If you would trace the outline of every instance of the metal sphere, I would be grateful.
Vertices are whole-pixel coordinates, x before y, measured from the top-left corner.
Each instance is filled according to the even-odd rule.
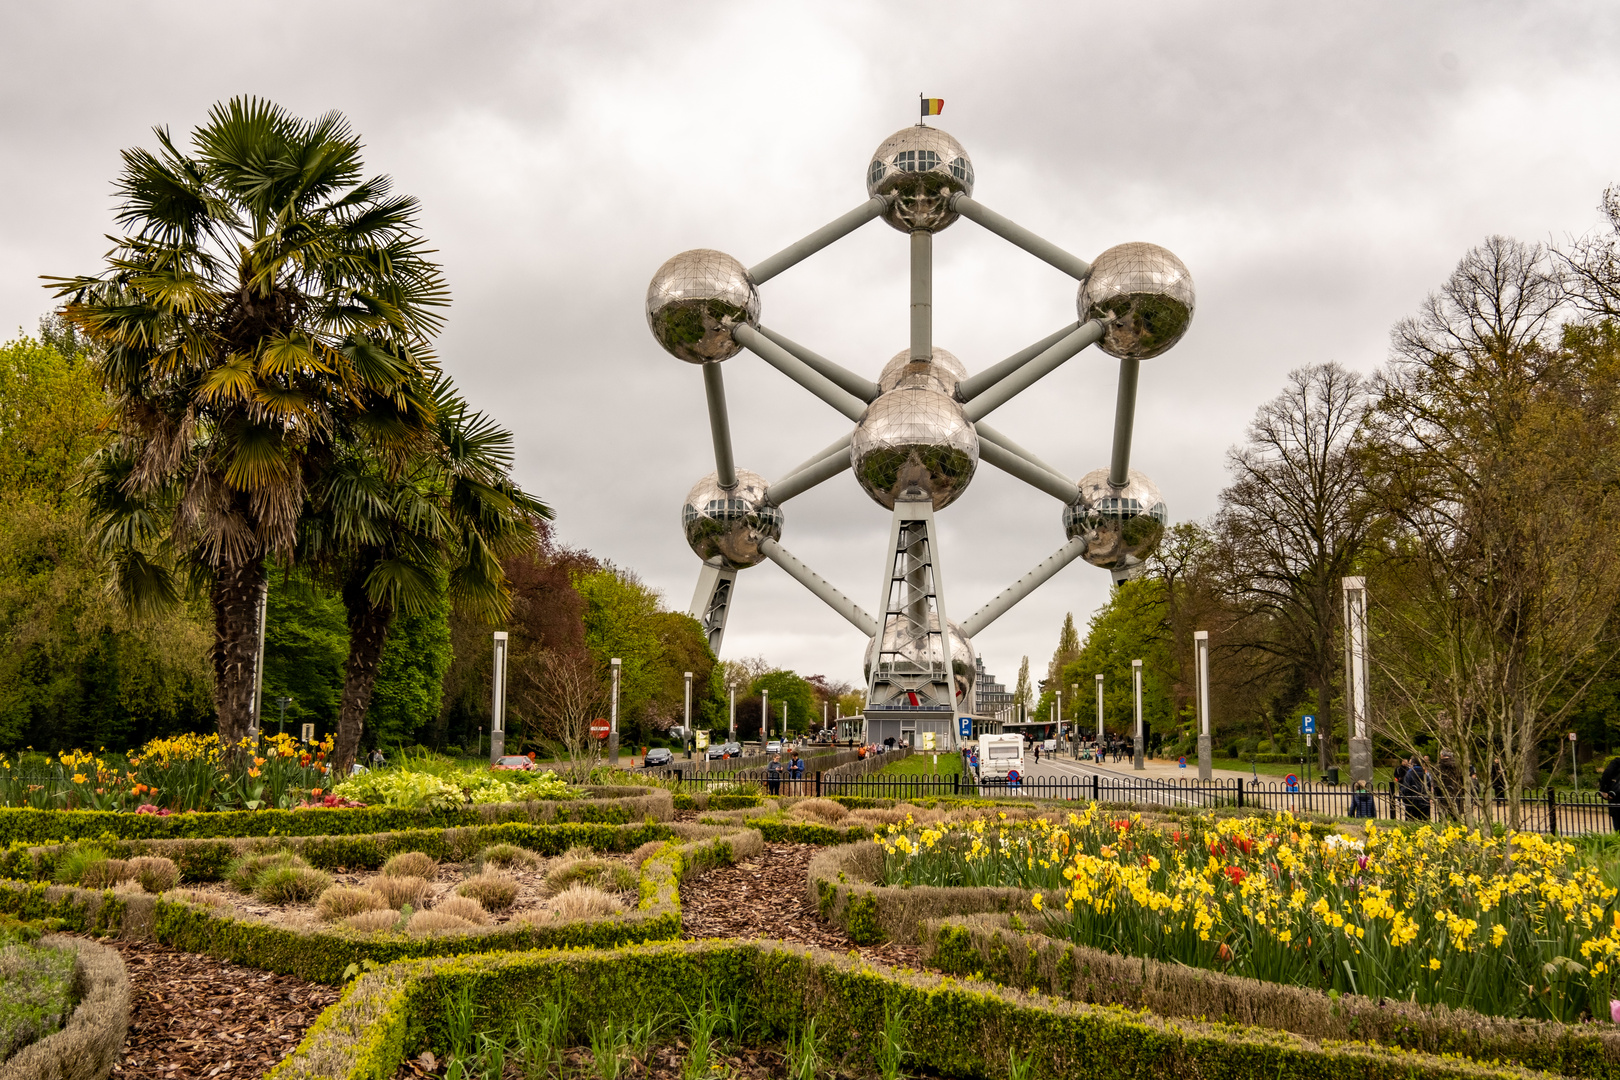
[[[650,280],[646,296],[646,314],[652,334],[669,353],[690,363],[720,362],[737,354],[743,347],[732,337],[732,328],[741,323],[758,326],[761,301],[744,265],[725,253],[708,249],[694,249],[669,258]]]
[[[956,622],[948,619],[946,624],[951,643],[953,682],[957,708],[967,710],[973,706],[977,671],[976,652],[972,642]],[[872,670],[879,648],[879,637],[871,638],[865,655],[863,671],[866,684],[870,686]],[[892,652],[896,649],[896,639],[899,627],[897,618],[891,618],[883,644]],[[920,668],[927,657],[915,656],[913,660]],[[930,627],[937,627],[937,615],[929,617]]]
[[[920,386],[941,391],[949,396],[954,396],[958,382],[967,379],[967,371],[961,361],[947,350],[935,347],[930,362],[912,364],[909,349],[897,353],[883,368],[878,381],[881,393],[903,386]]]
[[[1099,318],[1108,324],[1098,348],[1118,358],[1144,359],[1158,356],[1174,345],[1186,333],[1195,309],[1195,289],[1188,269],[1173,253],[1152,243],[1132,242],[1110,248],[1097,257],[1087,278],[1080,285],[1077,302],[1081,322]]]
[[[903,386],[882,394],[870,404],[852,435],[851,458],[856,480],[873,499],[888,510],[901,498],[930,498],[935,511],[949,505],[965,490],[978,464],[979,450],[977,433],[956,401],[941,391],[925,386]]]
[[[1109,483],[1109,469],[1103,468],[1085,474],[1078,483],[1079,498],[1063,510],[1064,531],[1070,540],[1084,536],[1087,545],[1082,557],[1092,565],[1113,570],[1125,570],[1140,564],[1154,549],[1162,537],[1168,517],[1167,506],[1153,482],[1137,470],[1129,470],[1126,484],[1117,488]]]
[[[875,151],[867,170],[867,189],[870,196],[893,195],[883,219],[901,232],[938,231],[950,225],[958,216],[949,201],[958,192],[971,195],[975,181],[972,164],[961,144],[948,134],[935,128],[920,125],[905,128],[888,137]]]
[[[704,477],[689,491],[682,508],[682,525],[688,543],[701,560],[719,557],[727,568],[738,569],[756,565],[766,559],[759,545],[765,539],[780,540],[783,524],[783,511],[765,501],[766,482],[759,474],[737,468],[737,484],[729,490],[721,487],[714,472]]]

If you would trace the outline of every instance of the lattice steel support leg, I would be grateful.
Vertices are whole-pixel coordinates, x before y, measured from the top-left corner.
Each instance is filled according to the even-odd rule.
[[[723,567],[716,561],[706,561],[702,567],[689,614],[701,623],[710,648],[717,656],[720,652],[724,630],[737,571]]]

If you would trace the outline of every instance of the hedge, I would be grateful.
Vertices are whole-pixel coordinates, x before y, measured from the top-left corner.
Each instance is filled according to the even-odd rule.
[[[429,1048],[443,1055],[448,1043],[449,1001],[470,991],[481,1031],[508,1035],[523,1012],[545,1001],[570,1000],[568,1043],[584,1043],[587,1022],[610,1016],[623,1023],[659,1018],[676,1021],[708,996],[754,1022],[759,1041],[780,1040],[813,1017],[840,1072],[870,1072],[887,1012],[901,1014],[908,1048],[903,1070],[955,1077],[1008,1077],[1010,1055],[1029,1056],[1028,1077],[1185,1078],[1359,1080],[1528,1080],[1532,1073],[1513,1067],[1349,1043],[1323,1044],[1263,1029],[1171,1019],[1109,1007],[1039,998],[984,983],[885,968],[819,950],[762,942],[678,942],[599,951],[485,955],[398,963],[360,977],[311,1027],[297,1050],[268,1074],[266,1080],[386,1080],[409,1057]]]
[[[27,918],[59,918],[71,932],[142,938],[251,967],[332,984],[340,983],[350,965],[383,964],[409,958],[552,948],[596,948],[679,937],[681,928],[678,886],[681,878],[711,866],[757,855],[763,848],[757,832],[686,827],[682,832],[695,838],[683,843],[669,842],[641,866],[638,909],[621,915],[557,924],[517,923],[423,937],[390,932],[367,934],[338,927],[301,931],[270,923],[236,918],[183,899],[43,884],[0,883],[0,910]]]
[[[841,927],[858,944],[874,944],[888,940],[909,944],[919,941],[925,921],[945,916],[991,912],[1031,911],[1032,892],[1014,888],[989,887],[883,886],[874,883],[884,865],[880,846],[869,840],[816,853],[809,863],[806,882],[807,895],[823,919]]]
[[[420,828],[443,828],[517,821],[536,823],[586,822],[612,824],[671,819],[675,808],[670,793],[662,788],[612,787],[590,789],[593,798],[476,805],[450,811],[395,809],[381,807],[207,812],[193,812],[164,816],[107,811],[0,808],[0,846],[18,842],[37,844],[93,838],[135,839],[364,834]]]
[[[1472,1011],[1324,992],[1107,952],[1026,931],[1018,916],[979,915],[927,921],[922,932],[922,962],[949,974],[967,975],[1092,1004],[1117,1006],[1167,1017],[1210,1019],[1283,1031],[1325,1044],[1355,1040],[1434,1055],[1465,1055],[1573,1076],[1620,1078],[1620,1029],[1609,1023],[1575,1025],[1481,1015]]]
[[[102,836],[91,841],[112,857],[126,859],[142,855],[165,856],[176,863],[185,881],[218,881],[233,858],[250,851],[285,850],[298,853],[317,868],[342,871],[379,868],[391,855],[404,851],[420,851],[442,860],[460,862],[494,843],[512,843],[546,855],[556,855],[578,844],[602,851],[627,852],[649,841],[671,839],[680,833],[663,822],[632,825],[571,824],[538,825],[521,822],[446,829],[419,829],[363,835],[252,837],[247,838],[122,840]],[[0,878],[45,881],[53,877],[57,860],[76,843],[38,846],[16,843],[0,853]]]
[[[70,936],[47,935],[39,943],[47,946],[71,948],[77,952],[74,983],[80,1001],[61,1030],[23,1048],[0,1065],[0,1080],[104,1080],[110,1075],[126,1038],[130,1017],[130,995],[126,967],[115,949]]]
[[[674,808],[679,811],[725,810],[758,807],[762,800],[761,796],[748,794],[725,794],[713,795],[700,791],[695,793],[675,792],[673,796]]]

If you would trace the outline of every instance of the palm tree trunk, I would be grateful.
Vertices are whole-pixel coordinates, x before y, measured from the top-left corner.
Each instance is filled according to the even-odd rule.
[[[254,558],[238,565],[222,567],[215,572],[210,592],[214,616],[214,640],[211,657],[215,676],[214,697],[219,737],[223,747],[233,747],[247,735],[253,715],[258,656],[258,625],[260,594],[266,576],[262,559]]]
[[[373,605],[359,580],[351,580],[343,589],[349,634],[349,647],[336,736],[332,759],[332,779],[334,784],[347,776],[356,757],[388,632],[394,612],[391,606],[379,607]]]

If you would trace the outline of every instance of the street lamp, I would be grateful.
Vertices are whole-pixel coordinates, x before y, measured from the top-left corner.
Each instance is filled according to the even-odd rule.
[[[616,767],[619,762],[619,734],[618,727],[621,672],[621,658],[615,657],[610,660],[612,681],[609,744],[610,763]]]
[[[287,734],[287,706],[292,704],[292,698],[284,696],[276,698],[276,704],[281,706],[281,723],[277,725],[277,729],[281,735]]]

